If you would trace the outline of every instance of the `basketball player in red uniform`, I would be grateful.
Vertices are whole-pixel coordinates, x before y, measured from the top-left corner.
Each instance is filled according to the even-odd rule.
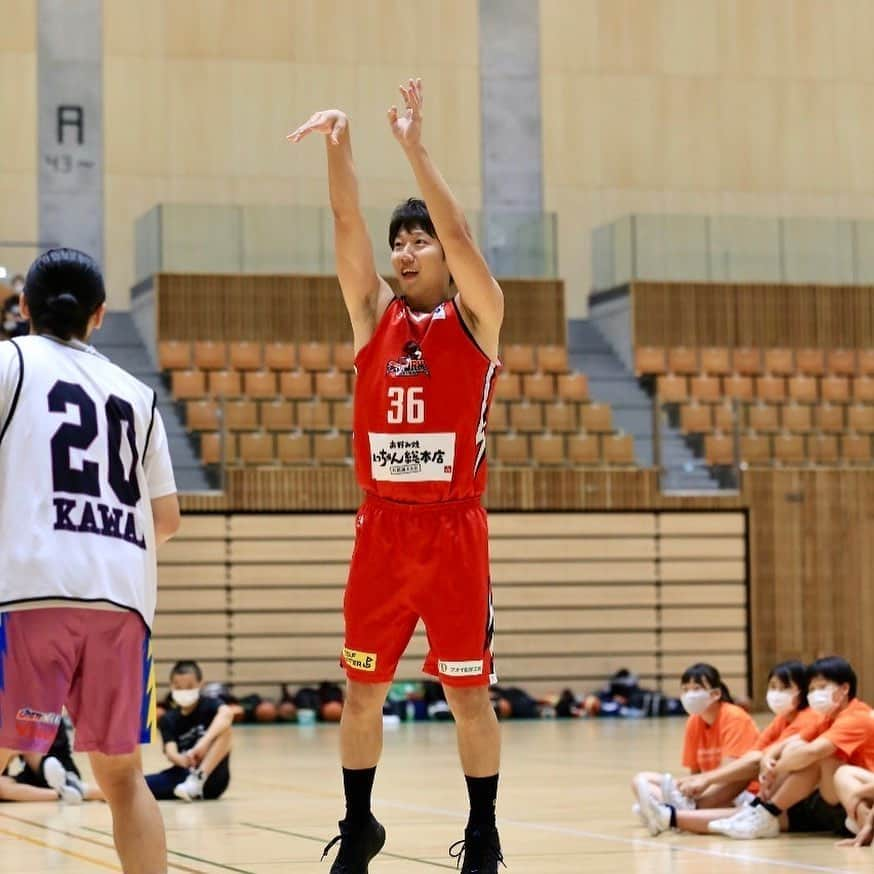
[[[357,478],[366,495],[356,519],[356,538],[344,602],[346,632],[342,658],[348,681],[340,738],[347,813],[340,825],[340,848],[330,874],[363,874],[385,842],[385,831],[371,814],[371,792],[382,745],[382,707],[397,666],[421,617],[426,627],[430,649],[423,669],[441,680],[456,722],[459,750],[470,799],[470,815],[463,840],[449,850],[455,858],[464,857],[463,872],[495,872],[502,859],[495,818],[500,750],[499,730],[487,689],[495,680],[492,652],[493,615],[489,577],[487,518],[481,500],[486,481],[486,423],[498,368],[498,344],[504,309],[502,292],[474,241],[461,208],[422,143],[422,83],[412,79],[400,89],[406,107],[388,111],[389,124],[416,177],[423,200],[410,199],[395,210],[389,228],[392,265],[402,289],[397,297],[376,271],[372,247],[361,212],[347,116],[337,109],[318,112],[288,137],[295,143],[310,133],[325,133],[338,275],[353,328],[357,377],[354,413],[354,447]]]

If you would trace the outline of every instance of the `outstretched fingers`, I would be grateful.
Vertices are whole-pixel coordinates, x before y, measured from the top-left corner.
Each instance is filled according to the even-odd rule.
[[[329,123],[324,112],[317,112],[310,117],[306,122],[291,133],[287,135],[287,139],[294,143],[298,142],[306,136],[314,132],[322,132],[326,133],[330,131]],[[334,129],[340,126],[339,119]]]

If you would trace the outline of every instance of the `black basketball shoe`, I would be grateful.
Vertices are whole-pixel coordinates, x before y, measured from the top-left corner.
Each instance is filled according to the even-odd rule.
[[[458,842],[450,847],[449,853],[451,857],[457,859],[457,867],[463,859],[462,874],[498,874],[498,863],[506,867],[501,850],[498,832],[494,825],[484,827],[466,827],[464,840]]]
[[[348,824],[345,820],[339,822],[340,832],[325,848],[322,857],[322,861],[335,844],[340,843],[338,854],[330,870],[330,874],[368,874],[368,864],[383,848],[386,837],[384,827],[371,815],[367,822],[360,826]]]

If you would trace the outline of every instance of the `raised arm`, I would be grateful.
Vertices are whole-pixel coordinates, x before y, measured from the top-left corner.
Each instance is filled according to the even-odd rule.
[[[391,107],[388,116],[393,134],[401,145],[413,171],[447,259],[447,264],[459,290],[459,300],[475,334],[491,354],[497,352],[498,340],[504,312],[503,295],[473,237],[461,207],[422,143],[423,96],[421,79],[410,79],[407,85],[400,88],[405,104],[405,111],[400,114],[396,106]]]
[[[360,208],[358,185],[351,147],[349,119],[341,110],[332,109],[318,112],[287,137],[295,144],[311,133],[325,133],[328,168],[330,202],[334,220],[336,267],[345,303],[352,323],[356,351],[369,340],[378,321],[393,296],[390,287],[377,273],[372,246]]]

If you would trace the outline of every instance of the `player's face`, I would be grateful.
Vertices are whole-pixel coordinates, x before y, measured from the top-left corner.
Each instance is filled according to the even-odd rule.
[[[423,230],[418,228],[408,231],[401,228],[394,242],[391,258],[393,269],[400,282],[401,292],[412,303],[417,303],[433,307],[443,300],[450,283],[450,276],[442,247],[438,240]]]

